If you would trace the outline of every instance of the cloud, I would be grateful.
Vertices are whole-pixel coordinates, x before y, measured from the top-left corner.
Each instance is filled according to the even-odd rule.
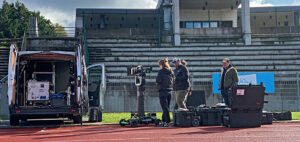
[[[300,5],[300,0],[294,0],[293,3],[293,5]]]
[[[58,23],[63,26],[68,27],[74,27],[75,25],[76,12],[76,8],[140,8],[155,8],[158,0],[83,0],[29,0],[19,0],[20,2],[24,3],[27,8],[32,11],[40,11],[42,15],[46,18],[51,20],[54,23]],[[17,0],[6,0],[9,2],[16,2]],[[2,1],[1,3],[0,5],[2,5]]]
[[[69,26],[73,26],[75,21],[75,16],[74,14],[70,12],[66,12],[59,9],[57,9],[50,7],[41,7],[37,10],[40,11],[42,16],[43,16],[47,19],[50,19],[52,23],[58,23],[63,26],[65,27]]]
[[[265,2],[265,0],[251,0],[250,3],[250,7],[260,7],[273,6],[273,4]]]

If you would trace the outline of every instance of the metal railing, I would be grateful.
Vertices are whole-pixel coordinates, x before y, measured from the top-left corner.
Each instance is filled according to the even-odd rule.
[[[85,58],[87,66],[89,66],[89,53],[88,48],[87,35],[86,24],[85,19],[85,15],[83,12],[83,34],[84,38],[83,36],[84,40],[83,46],[84,48]]]
[[[4,76],[0,81],[0,84],[5,83],[7,81],[8,77],[8,75]]]
[[[75,37],[76,29],[75,27],[53,27],[53,29],[49,30],[39,30],[35,31],[35,30],[26,31],[25,34],[26,37],[29,37],[30,32],[38,32],[39,37]]]

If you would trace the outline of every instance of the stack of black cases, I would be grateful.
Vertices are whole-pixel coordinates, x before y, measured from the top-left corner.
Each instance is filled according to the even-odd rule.
[[[220,126],[222,123],[222,115],[225,109],[226,108],[220,108],[200,106],[195,108],[191,107],[190,106],[189,111],[175,111],[173,115],[174,122],[174,126],[181,127],[187,127],[210,126]]]
[[[223,110],[220,108],[206,108],[198,107],[196,110],[196,116],[199,116],[200,120],[200,124],[198,125],[203,126],[220,126],[222,121],[222,116]]]
[[[184,127],[199,126],[199,122],[200,118],[197,117],[195,113],[195,111],[185,111],[175,110],[173,114],[174,126],[179,127]]]
[[[189,107],[189,111],[185,111],[175,110],[173,114],[174,126],[181,127],[186,127],[199,126],[200,124],[200,115],[195,114],[197,113],[195,108],[202,105],[205,106],[206,102],[205,96],[205,92],[203,91],[192,91],[192,95],[189,95],[187,99],[187,106]]]
[[[261,118],[262,125],[271,124],[272,124],[273,120],[273,113],[271,112],[263,111],[262,116],[262,120]]]
[[[265,87],[262,85],[238,85],[236,88],[231,91],[231,108],[228,108],[224,110],[223,119],[223,125],[227,127],[238,128],[256,127],[260,127],[262,122],[262,111],[264,103]]]

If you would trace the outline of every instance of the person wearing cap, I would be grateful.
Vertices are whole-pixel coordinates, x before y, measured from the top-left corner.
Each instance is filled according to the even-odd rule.
[[[238,74],[237,70],[231,65],[230,60],[231,59],[226,58],[222,60],[223,68],[221,70],[221,75],[219,85],[219,90],[221,90],[221,94],[223,98],[226,105],[230,107],[231,106],[231,102],[230,95],[233,87],[235,87],[239,81]]]
[[[182,64],[180,59],[174,58],[172,62],[176,68],[174,71],[175,78],[174,91],[174,95],[178,109],[183,110],[187,110],[186,104],[186,100],[188,95],[190,92],[190,75],[189,71],[187,67],[183,65]]]

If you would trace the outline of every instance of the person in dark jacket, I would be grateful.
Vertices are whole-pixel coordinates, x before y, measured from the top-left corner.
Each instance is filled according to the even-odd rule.
[[[175,65],[176,69],[174,71],[175,78],[174,91],[174,95],[178,109],[183,110],[187,110],[186,103],[187,97],[190,92],[190,74],[188,69],[186,66],[182,65],[181,60],[180,60],[176,58],[171,62]]]
[[[231,105],[231,96],[230,96],[232,92],[232,88],[236,86],[237,85],[239,81],[238,74],[237,70],[231,65],[230,60],[231,59],[226,58],[222,60],[223,68],[221,69],[221,73],[219,85],[219,90],[221,90],[221,94],[223,98],[226,105],[230,107]]]
[[[170,117],[170,110],[169,112],[171,97],[171,91],[173,90],[174,74],[168,62],[168,61],[167,57],[166,59],[162,60],[159,61],[160,70],[156,79],[156,84],[159,88],[159,97],[161,106],[163,111],[162,120],[162,127],[168,127],[170,122],[171,122]]]

